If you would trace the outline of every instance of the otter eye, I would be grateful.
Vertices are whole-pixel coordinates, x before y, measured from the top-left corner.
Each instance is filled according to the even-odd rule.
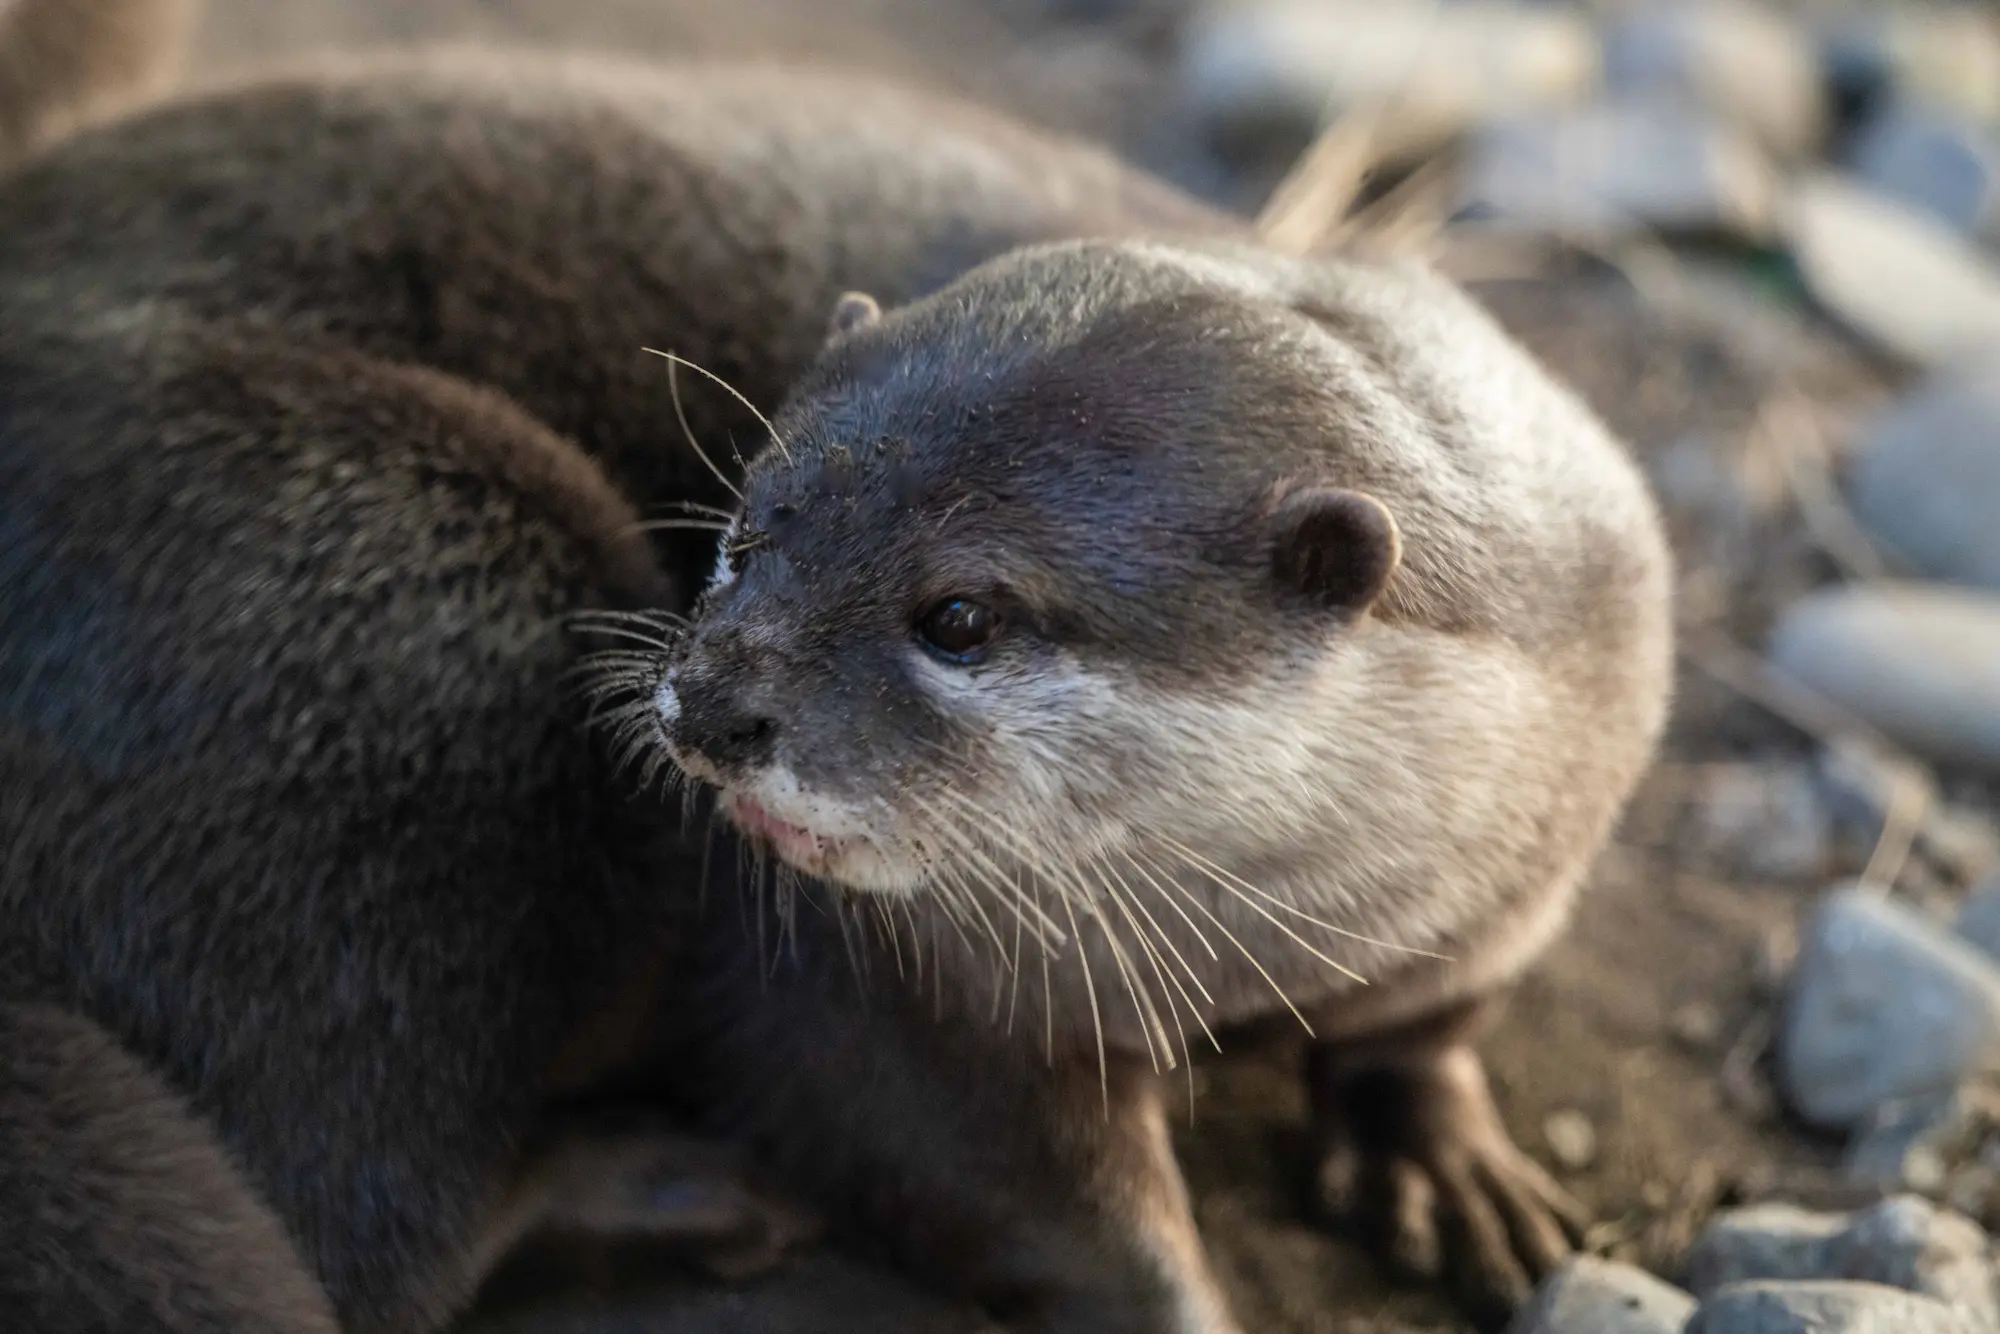
[[[973,665],[984,658],[999,627],[999,617],[983,604],[962,598],[952,598],[939,603],[925,614],[917,624],[918,635],[925,648],[941,660],[957,665]]]

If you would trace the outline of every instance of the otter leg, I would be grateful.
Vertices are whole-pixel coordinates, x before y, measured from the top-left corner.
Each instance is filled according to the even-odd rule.
[[[1474,1000],[1408,1024],[1349,1040],[1315,1042],[1307,1052],[1306,1073],[1318,1142],[1318,1195],[1332,1214],[1363,1217],[1399,1269],[1426,1277],[1448,1277],[1481,1321],[1504,1322],[1538,1282],[1580,1244],[1586,1213],[1550,1175],[1515,1145],[1494,1103],[1484,1067],[1471,1042],[1493,1005]]]
[[[1238,1334],[1210,1270],[1169,1139],[1160,1083],[1146,1062],[1111,1053],[1102,1073],[1095,1053],[1045,1055],[1039,1044],[1007,1034],[984,1013],[942,1012],[885,966],[872,985],[861,978],[830,921],[802,910],[780,967],[772,967],[742,933],[721,922],[710,938],[718,956],[684,1011],[707,1020],[677,1062],[681,1088],[701,1091],[703,1124],[749,1143],[775,1175],[807,1196],[839,1234],[868,1239],[920,1282],[973,1304],[1021,1334]]]
[[[329,1300],[302,1263],[283,1229],[206,1125],[105,1030],[86,1019],[41,1005],[0,1005],[0,1290],[7,1327],[61,1334],[338,1334]]]

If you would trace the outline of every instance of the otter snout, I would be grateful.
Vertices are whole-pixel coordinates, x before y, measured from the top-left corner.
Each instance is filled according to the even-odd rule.
[[[700,758],[720,774],[741,774],[771,763],[779,731],[778,720],[743,697],[726,672],[684,665],[669,671],[656,697],[662,728],[670,743],[683,759]]]

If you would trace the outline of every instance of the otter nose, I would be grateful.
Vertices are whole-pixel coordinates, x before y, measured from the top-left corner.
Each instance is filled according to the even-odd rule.
[[[721,770],[740,770],[758,767],[770,761],[779,729],[776,720],[745,706],[738,695],[715,677],[705,673],[693,675],[679,674],[670,682],[679,707],[670,725],[673,741],[682,750],[699,754]]]

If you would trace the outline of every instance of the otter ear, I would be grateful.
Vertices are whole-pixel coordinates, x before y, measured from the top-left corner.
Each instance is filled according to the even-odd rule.
[[[867,294],[856,291],[843,294],[836,304],[829,323],[829,337],[838,337],[872,325],[881,318],[881,309],[875,299]]]
[[[1377,498],[1358,492],[1323,486],[1302,486],[1282,494],[1271,512],[1273,574],[1281,585],[1334,610],[1358,613],[1370,607],[1383,592],[1401,557],[1400,534],[1392,514]]]

